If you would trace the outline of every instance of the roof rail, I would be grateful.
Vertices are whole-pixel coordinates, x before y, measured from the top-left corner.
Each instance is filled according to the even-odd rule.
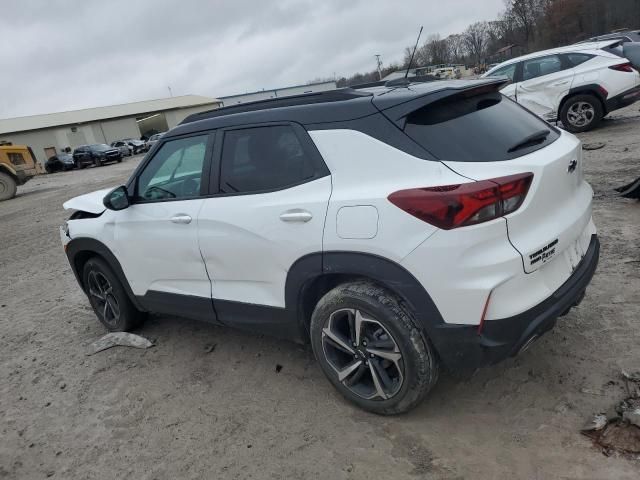
[[[373,93],[358,91],[352,88],[343,88],[340,89],[309,93],[298,95],[268,99],[217,108],[193,114],[185,118],[180,124],[185,124],[200,120],[240,113],[286,107],[322,103],[342,101],[364,97],[371,96]]]
[[[412,83],[422,83],[440,80],[440,79],[432,75],[423,75],[419,76],[415,76],[406,78],[405,77],[384,81],[373,82],[362,84],[354,85],[349,88],[356,90],[380,86],[392,87],[396,87],[407,86]]]

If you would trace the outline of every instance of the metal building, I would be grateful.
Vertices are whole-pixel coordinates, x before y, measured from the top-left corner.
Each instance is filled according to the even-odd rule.
[[[30,146],[39,162],[44,163],[46,159],[68,147],[72,149],[81,145],[99,143],[107,143],[126,138],[138,138],[167,130],[175,126],[190,114],[220,107],[223,103],[218,99],[194,95],[182,96],[79,110],[5,119],[0,119],[0,142],[7,141],[11,143]]]

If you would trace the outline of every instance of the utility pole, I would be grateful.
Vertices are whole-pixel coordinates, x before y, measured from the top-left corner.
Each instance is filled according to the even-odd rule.
[[[379,80],[383,79],[382,78],[382,74],[381,70],[382,62],[380,58],[381,56],[380,54],[376,54],[375,57],[376,57],[378,76],[379,74]]]
[[[172,91],[170,86],[167,86],[168,90],[170,94],[170,97],[173,97]]]

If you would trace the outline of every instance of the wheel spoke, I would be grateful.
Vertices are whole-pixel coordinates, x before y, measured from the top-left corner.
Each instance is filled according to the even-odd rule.
[[[361,360],[357,360],[351,364],[346,367],[342,370],[338,372],[338,378],[340,382],[344,381],[360,367],[363,363]]]
[[[366,372],[368,372],[368,367],[362,363],[355,372],[343,382],[345,385],[350,387],[356,385],[363,377]]]
[[[117,302],[113,296],[108,296],[107,298],[106,296],[106,301],[109,306],[109,308],[111,311],[113,318],[115,319],[119,318],[120,313],[119,311],[119,307],[117,303]]]
[[[367,348],[366,351],[369,353],[381,358],[389,360],[396,364],[401,358],[401,354],[397,352],[388,351],[384,350],[371,348]]]
[[[375,359],[371,359],[369,362],[377,372],[381,381],[383,387],[388,391],[393,391],[394,384],[387,371],[381,364],[379,360]]]
[[[355,313],[354,323],[355,335],[355,342],[357,346],[361,346],[361,339],[362,325],[364,320],[365,320],[359,310],[356,310]]]
[[[388,398],[382,387],[381,381],[378,375],[377,369],[374,367],[373,362],[369,362],[369,367],[373,381],[375,387],[376,393],[372,398],[379,397],[383,399]]]
[[[354,355],[355,353],[352,347],[345,342],[337,335],[330,330],[330,328],[325,327],[322,331],[325,336],[332,341],[334,345],[349,354]]]
[[[90,287],[89,290],[90,295],[91,295],[100,300],[103,302],[105,301],[105,297],[99,293],[94,290],[94,289]]]

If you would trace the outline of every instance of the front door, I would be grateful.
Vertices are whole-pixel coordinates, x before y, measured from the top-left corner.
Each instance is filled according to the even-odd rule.
[[[558,109],[562,98],[568,94],[573,80],[574,71],[568,63],[564,62],[558,54],[546,56],[523,61],[521,81],[517,85],[517,101],[530,110],[546,120],[555,121],[559,114]]]
[[[117,213],[114,229],[115,252],[134,293],[141,298],[141,304],[153,311],[214,321],[215,316],[211,301],[211,284],[198,246],[197,227],[198,214],[203,204],[203,172],[207,167],[212,145],[213,134],[201,134],[194,136],[166,140],[135,178],[132,206]]]
[[[328,170],[309,136],[301,126],[292,124],[279,124],[252,128],[228,129],[220,133],[214,157],[219,159],[219,168],[212,168],[220,175],[215,181],[218,194],[205,200],[198,219],[200,247],[212,282],[214,304],[220,320],[224,323],[240,323],[244,321],[270,322],[265,316],[250,319],[251,308],[244,309],[249,315],[242,316],[242,305],[251,306],[285,307],[285,285],[288,271],[297,260],[311,253],[321,253],[324,223],[331,190],[331,181]]]

